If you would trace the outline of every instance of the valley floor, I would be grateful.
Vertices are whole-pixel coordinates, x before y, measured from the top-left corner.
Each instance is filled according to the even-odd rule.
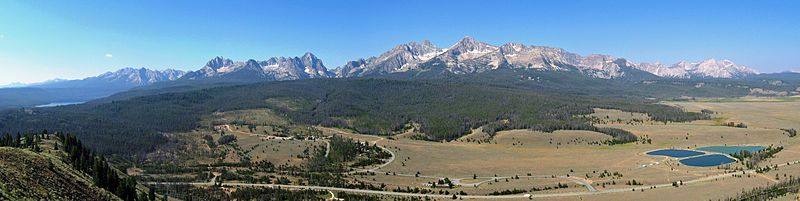
[[[790,137],[784,129],[800,128],[800,119],[791,116],[800,112],[800,102],[665,102],[691,111],[710,110],[715,112],[714,119],[684,123],[667,123],[648,121],[646,115],[612,110],[596,109],[596,126],[618,128],[632,132],[640,138],[638,142],[620,145],[607,145],[600,143],[611,138],[606,135],[588,131],[559,131],[548,133],[524,130],[499,131],[495,136],[490,136],[477,129],[472,134],[450,142],[421,141],[412,139],[416,134],[413,129],[391,137],[355,134],[351,131],[334,128],[315,127],[320,133],[313,138],[299,139],[285,139],[273,134],[274,128],[264,127],[249,128],[226,125],[222,129],[238,138],[233,149],[215,153],[225,162],[236,162],[244,158],[254,161],[267,161],[281,165],[302,165],[304,160],[300,155],[308,148],[331,146],[326,140],[333,135],[343,136],[377,146],[391,153],[391,157],[379,164],[350,170],[348,180],[383,186],[383,190],[373,190],[327,187],[304,184],[302,179],[288,178],[294,183],[284,184],[227,180],[222,186],[232,188],[251,186],[312,189],[363,194],[441,198],[445,199],[453,197],[450,193],[463,192],[461,199],[525,199],[531,197],[543,200],[713,200],[735,196],[739,192],[776,183],[791,177],[800,176],[800,146],[796,137]],[[772,167],[768,172],[759,172],[738,162],[716,167],[695,167],[684,165],[674,158],[646,155],[649,151],[668,148],[687,149],[715,145],[759,145],[785,148],[773,157],[760,162],[757,167]],[[202,181],[152,181],[151,184],[188,184],[200,186],[214,186],[215,177]],[[433,188],[429,184],[446,178],[453,183],[454,188]],[[431,189],[434,193],[417,193],[401,190],[414,188]],[[723,126],[727,122],[745,123],[747,128]],[[200,159],[192,159],[193,164],[210,164]],[[214,149],[205,146],[210,154]],[[443,190],[449,194],[435,193]],[[681,185],[673,186],[678,181]]]

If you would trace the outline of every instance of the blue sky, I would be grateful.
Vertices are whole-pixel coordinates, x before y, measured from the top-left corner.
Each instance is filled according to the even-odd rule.
[[[723,58],[767,72],[775,72],[800,69],[800,1],[622,1],[363,1],[170,1],[148,0],[126,1],[23,1],[7,0],[0,3],[0,84],[41,81],[54,78],[81,78],[124,67],[173,68],[187,70],[197,70],[209,59],[218,55],[240,60],[253,58],[261,60],[275,56],[299,56],[306,52],[312,52],[322,59],[330,70],[349,60],[377,55],[400,43],[427,39],[442,47],[448,47],[466,35],[496,45],[511,42],[560,47],[580,54],[603,53],[627,58],[639,62],[673,63],[683,59],[692,61],[710,58]]]

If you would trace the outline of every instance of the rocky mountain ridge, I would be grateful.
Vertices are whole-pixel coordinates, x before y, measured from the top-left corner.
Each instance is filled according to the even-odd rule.
[[[219,56],[214,58],[208,62],[200,70],[189,72],[180,79],[191,80],[206,79],[210,78],[219,79],[258,80],[272,81],[289,80],[332,77],[333,73],[329,72],[321,60],[311,53],[307,53],[300,57],[274,57],[261,61],[257,61],[253,59],[236,62]]]
[[[272,57],[261,61],[253,59],[242,61],[235,61],[219,56],[212,59],[198,70],[186,72],[169,69],[160,71],[143,68],[138,69],[126,68],[83,79],[85,81],[103,82],[141,86],[163,81],[184,80],[220,79],[238,81],[273,81],[336,77],[341,78],[370,76],[411,71],[421,71],[437,68],[456,74],[478,73],[500,68],[563,71],[577,71],[591,77],[608,79],[623,77],[643,71],[660,77],[681,78],[741,78],[759,73],[748,67],[738,65],[729,60],[710,59],[697,62],[682,61],[672,65],[666,65],[659,63],[636,63],[624,58],[600,54],[593,54],[584,56],[554,47],[528,45],[517,43],[508,43],[498,46],[482,42],[468,36],[448,48],[441,48],[426,40],[421,42],[411,42],[399,45],[377,56],[349,61],[335,69],[329,71],[322,61],[310,52],[298,57]],[[59,86],[76,80],[60,80],[51,82],[40,83],[36,86]]]
[[[134,87],[147,85],[159,82],[176,80],[184,75],[186,72],[179,70],[172,69],[158,70],[154,70],[146,68],[132,68],[123,68],[112,72],[108,72],[95,76],[82,79],[73,80],[57,79],[28,85],[25,87],[50,88],[63,88],[86,87],[93,86],[97,87],[102,86]]]
[[[377,57],[356,60],[348,62],[336,71],[336,77],[357,77],[375,74],[384,74],[414,70],[423,70],[427,68],[440,67],[457,74],[480,72],[501,68],[548,70],[577,70],[589,76],[600,78],[609,78],[624,77],[627,69],[636,69],[648,72],[661,77],[690,78],[700,77],[723,78],[737,78],[757,74],[755,70],[742,66],[737,65],[729,60],[720,60],[712,59],[693,63],[684,61],[670,66],[665,66],[661,64],[635,63],[623,58],[616,57],[609,55],[595,54],[584,56],[558,48],[542,46],[530,46],[518,43],[507,43],[498,47],[477,40],[471,37],[466,37],[449,48],[439,48],[427,41],[420,43],[412,42],[398,46]]]

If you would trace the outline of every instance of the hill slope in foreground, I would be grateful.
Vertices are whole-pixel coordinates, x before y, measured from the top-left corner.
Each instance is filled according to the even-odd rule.
[[[119,200],[110,193],[93,185],[90,178],[66,164],[52,154],[61,152],[56,151],[37,153],[28,150],[5,147],[0,147],[0,182],[0,200]]]

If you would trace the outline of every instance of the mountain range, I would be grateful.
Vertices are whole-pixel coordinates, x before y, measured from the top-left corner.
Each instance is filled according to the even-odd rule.
[[[161,70],[152,70],[144,68],[125,68],[112,72],[107,72],[100,75],[82,79],[72,80],[57,79],[38,83],[23,85],[7,88],[0,88],[0,108],[28,107],[38,105],[54,103],[75,102],[82,102],[98,98],[104,97],[136,87],[145,86],[160,82],[176,80],[184,75],[184,71],[171,69]]]
[[[644,71],[659,77],[682,78],[740,78],[759,73],[751,68],[737,65],[729,60],[710,59],[698,62],[682,61],[669,66],[658,63],[636,63],[626,59],[609,55],[595,54],[584,56],[558,48],[539,46],[532,46],[516,43],[508,43],[501,46],[495,46],[477,40],[471,37],[466,37],[448,48],[440,48],[428,41],[414,42],[398,45],[384,53],[370,58],[352,60],[329,72],[320,59],[308,52],[301,57],[274,57],[264,61],[249,60],[242,62],[236,62],[220,57],[214,58],[198,71],[190,72],[182,79],[190,79],[194,80],[207,78],[251,80],[288,80],[314,78],[337,77],[341,78],[370,76],[412,71],[422,71],[432,69],[442,69],[455,74],[477,73],[500,68],[564,71],[577,71],[592,77],[609,79],[623,77],[636,71]]]
[[[554,71],[577,72],[588,77],[604,79],[631,78],[647,79],[659,77],[681,79],[706,78],[743,78],[759,74],[754,70],[727,60],[710,59],[697,62],[682,61],[671,65],[656,63],[637,63],[624,58],[601,54],[581,55],[560,48],[509,43],[497,46],[482,42],[470,37],[465,37],[455,44],[447,48],[438,47],[429,41],[413,42],[398,45],[377,56],[352,60],[332,70],[328,70],[323,61],[310,52],[298,57],[273,57],[263,60],[234,61],[220,56],[213,58],[198,70],[186,72],[172,69],[160,70],[153,70],[145,68],[126,68],[79,80],[55,80],[11,88],[0,88],[0,108],[27,106],[57,102],[83,102],[139,87],[144,87],[159,83],[154,88],[179,85],[191,85],[214,86],[220,83],[244,83],[322,78],[346,78],[380,76],[394,73],[435,71],[456,74],[470,74],[502,69],[522,69],[540,71]]]
[[[215,57],[199,70],[188,73],[180,78],[183,80],[218,79],[222,79],[244,81],[273,81],[331,77],[334,75],[329,72],[323,64],[321,60],[311,53],[307,53],[300,57],[275,57],[262,61],[257,61],[252,59],[242,62],[237,62],[221,57]]]
[[[107,72],[96,76],[75,80],[69,80],[59,79],[27,85],[25,87],[50,88],[71,88],[86,87],[111,86],[123,88],[130,88],[152,84],[158,82],[175,80],[183,76],[186,72],[179,70],[172,69],[158,70],[153,70],[145,68],[123,68],[113,72]]]
[[[496,46],[479,41],[471,37],[465,37],[449,48],[440,48],[428,41],[412,42],[401,44],[377,56],[349,61],[335,69],[328,70],[323,61],[310,52],[300,57],[273,57],[260,61],[252,59],[245,61],[235,61],[219,56],[212,59],[198,70],[187,72],[171,69],[161,71],[144,68],[126,68],[79,80],[57,80],[28,85],[26,87],[63,88],[83,86],[96,86],[100,84],[130,87],[142,86],[164,81],[216,79],[236,81],[273,81],[336,77],[340,78],[361,77],[411,71],[421,71],[437,68],[456,74],[476,73],[501,68],[564,71],[577,71],[596,78],[611,78],[624,77],[630,70],[641,70],[659,77],[680,78],[740,78],[759,73],[748,67],[738,65],[731,61],[712,59],[696,62],[681,61],[670,66],[659,63],[636,63],[626,59],[609,55],[595,54],[583,56],[560,48],[509,43],[500,46]]]

